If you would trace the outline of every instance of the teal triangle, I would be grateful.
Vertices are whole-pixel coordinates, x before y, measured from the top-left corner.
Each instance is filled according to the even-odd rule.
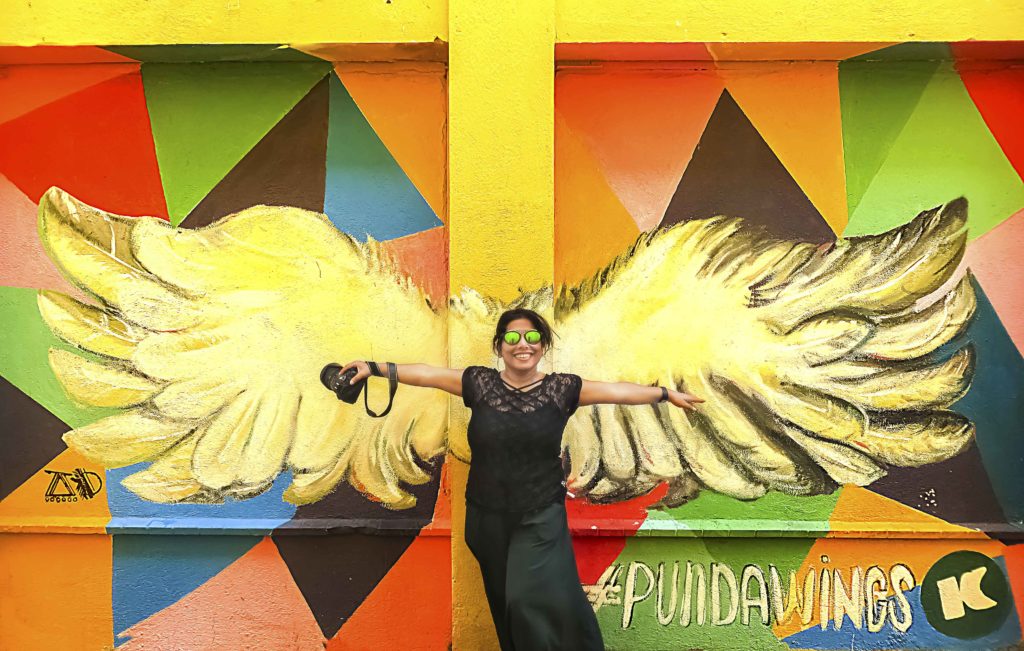
[[[1020,434],[1024,426],[1024,359],[1007,332],[978,281],[972,280],[977,298],[977,310],[964,339],[974,345],[977,356],[976,370],[969,391],[952,408],[970,419],[975,424],[977,445],[991,485],[1008,520],[1020,528],[1024,528],[1024,479],[1021,474],[1021,467],[1024,462],[1024,437]],[[965,477],[962,481],[971,481]]]
[[[971,239],[984,234],[1024,206],[1024,185],[990,132],[951,63],[942,63],[923,91],[915,109],[890,147],[887,155],[864,194],[851,213],[845,236],[854,236],[886,231],[905,222],[909,217],[963,195],[969,200],[969,226]]]
[[[889,64],[870,63],[855,59],[839,64],[839,89],[847,188],[848,215],[852,215],[875,175],[887,156],[889,150],[917,105],[921,95],[939,64],[929,61]]]
[[[176,226],[231,169],[311,88],[331,70],[330,63],[220,63],[198,64],[157,63],[143,65],[142,72],[158,162],[171,222]]]
[[[388,240],[443,225],[380,139],[338,77],[332,74],[330,82],[330,103],[327,152],[326,186],[324,211],[338,229],[360,239],[370,236],[378,240]]]
[[[49,366],[48,352],[51,347],[84,353],[58,339],[44,322],[37,307],[37,291],[33,289],[0,287],[0,320],[5,325],[0,330],[0,374],[32,399],[58,418],[73,428],[80,427],[117,412],[113,409],[83,407],[76,404],[68,397]]]

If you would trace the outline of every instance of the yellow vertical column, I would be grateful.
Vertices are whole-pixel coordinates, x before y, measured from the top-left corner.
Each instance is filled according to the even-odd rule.
[[[450,282],[453,295],[468,287],[499,299],[510,300],[521,291],[553,282],[553,126],[554,0],[520,0],[513,3],[496,0],[449,0],[449,120]],[[450,456],[452,489],[453,648],[477,651],[498,648],[477,564],[464,542],[464,497],[468,466]],[[449,347],[453,368],[482,361],[466,358],[467,347],[453,331]],[[451,428],[466,428],[466,411],[460,407],[452,409]]]

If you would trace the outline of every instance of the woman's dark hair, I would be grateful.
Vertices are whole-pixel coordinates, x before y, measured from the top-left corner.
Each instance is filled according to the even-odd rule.
[[[547,350],[552,346],[554,333],[547,321],[538,313],[532,310],[523,308],[518,308],[505,311],[499,318],[492,342],[492,347],[495,353],[499,355],[503,337],[509,323],[517,319],[527,319],[541,335],[540,343],[543,349]]]

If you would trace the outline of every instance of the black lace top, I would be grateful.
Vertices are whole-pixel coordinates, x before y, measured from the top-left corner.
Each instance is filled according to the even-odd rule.
[[[496,370],[478,366],[465,368],[462,379],[462,393],[465,405],[473,410],[467,431],[472,457],[467,486],[466,500],[491,510],[526,511],[544,506],[565,497],[564,477],[560,455],[562,434],[567,421],[577,408],[582,381],[578,375],[555,373],[546,375],[537,386],[521,391],[506,385]]]

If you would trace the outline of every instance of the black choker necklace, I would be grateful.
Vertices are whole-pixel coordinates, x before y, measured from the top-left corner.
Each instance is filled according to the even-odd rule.
[[[511,384],[499,373],[499,377],[505,386],[514,391],[521,392],[542,382],[546,376],[543,376],[538,379],[521,386],[517,387]]]

